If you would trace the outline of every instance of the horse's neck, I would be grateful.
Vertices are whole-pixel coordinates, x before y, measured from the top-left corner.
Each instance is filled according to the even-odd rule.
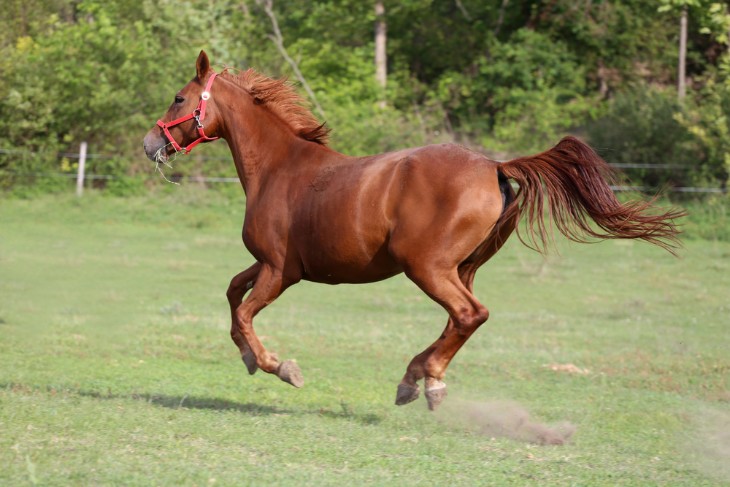
[[[290,162],[286,156],[290,151],[290,146],[297,143],[297,139],[286,126],[268,113],[263,113],[265,109],[254,107],[248,107],[242,110],[233,110],[226,114],[227,133],[224,137],[227,141],[232,154],[238,175],[245,192],[249,198],[258,192],[261,182],[270,171],[275,171]]]

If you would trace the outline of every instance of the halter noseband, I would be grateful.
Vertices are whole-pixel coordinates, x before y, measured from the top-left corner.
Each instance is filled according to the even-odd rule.
[[[193,148],[202,141],[214,141],[220,137],[209,137],[205,134],[202,122],[205,119],[206,105],[210,97],[210,89],[217,73],[213,73],[209,78],[207,82],[204,90],[201,94],[200,100],[195,110],[190,114],[166,123],[161,120],[157,120],[157,125],[162,129],[166,137],[176,152],[184,151],[185,154],[190,153]],[[170,128],[192,119],[196,121],[199,138],[192,142],[186,147],[181,147],[170,134],[169,129]]]

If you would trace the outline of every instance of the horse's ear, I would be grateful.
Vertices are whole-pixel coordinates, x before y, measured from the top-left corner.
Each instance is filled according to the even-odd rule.
[[[197,76],[199,80],[204,81],[205,77],[210,69],[210,63],[207,55],[205,51],[201,50],[196,63]]]

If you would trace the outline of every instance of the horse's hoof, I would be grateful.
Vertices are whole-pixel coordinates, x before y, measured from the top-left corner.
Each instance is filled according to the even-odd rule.
[[[242,359],[247,369],[249,374],[251,375],[255,374],[258,368],[255,356],[251,350],[246,350],[242,355]]]
[[[300,368],[294,360],[286,360],[280,364],[277,371],[277,375],[281,380],[290,384],[298,388],[303,386],[304,382]]]
[[[399,383],[397,390],[397,394],[395,402],[396,405],[404,405],[410,403],[418,398],[420,393],[418,385],[413,386],[403,383]]]
[[[429,410],[434,411],[443,401],[447,395],[446,383],[436,379],[427,380],[425,395],[428,403]]]

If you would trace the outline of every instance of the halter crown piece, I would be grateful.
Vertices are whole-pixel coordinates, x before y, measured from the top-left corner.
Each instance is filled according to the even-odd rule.
[[[210,98],[210,89],[217,73],[213,73],[209,78],[203,91],[196,109],[191,113],[182,117],[166,123],[161,120],[157,120],[157,125],[162,129],[166,137],[177,153],[183,151],[188,155],[194,147],[201,142],[206,141],[214,141],[220,137],[208,137],[204,131],[204,127],[202,123],[205,118],[206,106],[207,102]],[[196,121],[199,138],[192,142],[186,147],[181,147],[170,134],[169,129],[170,128],[192,119]]]

